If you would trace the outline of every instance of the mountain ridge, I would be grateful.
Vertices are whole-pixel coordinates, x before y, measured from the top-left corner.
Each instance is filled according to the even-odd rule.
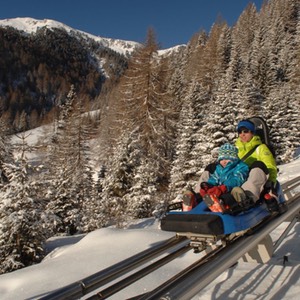
[[[126,56],[130,56],[135,49],[141,45],[140,43],[133,41],[129,41],[120,39],[116,39],[105,37],[97,36],[81,30],[76,29],[56,20],[48,19],[37,19],[29,17],[20,17],[16,18],[11,18],[0,20],[0,27],[12,27],[20,31],[23,31],[28,34],[36,33],[40,29],[44,27],[51,29],[56,28],[65,30],[69,33],[75,32],[76,33],[91,39],[117,52]],[[165,55],[177,50],[187,45],[177,45],[170,48],[159,50],[159,54]]]

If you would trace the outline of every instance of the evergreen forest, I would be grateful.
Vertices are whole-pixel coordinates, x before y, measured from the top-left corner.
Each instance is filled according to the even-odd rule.
[[[48,103],[41,101],[38,107],[29,109],[30,113],[35,109],[43,116],[43,125],[48,125],[47,142],[39,146],[28,144],[29,132],[20,130],[13,136],[10,128],[11,122],[6,113],[1,114],[0,139],[0,166],[1,172],[0,195],[0,274],[8,272],[40,262],[45,255],[43,245],[48,238],[60,234],[86,233],[113,224],[121,227],[132,219],[152,217],[156,207],[163,206],[190,186],[194,186],[207,164],[214,161],[217,148],[225,142],[233,143],[237,137],[236,126],[240,120],[253,116],[262,116],[267,122],[278,165],[287,163],[299,156],[300,136],[300,0],[270,0],[258,11],[252,3],[248,5],[234,26],[230,27],[221,19],[217,19],[208,32],[201,30],[192,37],[186,47],[177,47],[170,51],[161,50],[151,27],[146,34],[145,43],[136,49],[127,60],[119,58],[121,67],[113,66],[118,73],[101,94],[98,87],[103,84],[103,77],[87,67],[81,72],[93,72],[86,87],[80,81],[63,79],[64,91],[56,108],[46,123],[42,107]],[[83,96],[82,90],[88,91],[93,97],[94,110],[90,110],[90,100]],[[64,76],[62,66],[57,76]],[[36,69],[42,75],[43,65]],[[58,82],[53,77],[51,81],[54,85]],[[13,116],[17,114],[18,109],[14,109]],[[75,71],[70,78],[78,75]],[[17,142],[12,143],[12,136]],[[20,95],[13,100],[18,101]]]

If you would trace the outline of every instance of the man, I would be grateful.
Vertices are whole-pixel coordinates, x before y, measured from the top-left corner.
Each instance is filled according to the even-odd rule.
[[[261,193],[264,188],[265,184],[269,181],[270,187],[275,187],[277,178],[277,168],[275,160],[273,155],[267,145],[262,143],[261,138],[257,135],[255,135],[255,125],[251,121],[247,120],[239,121],[237,128],[239,136],[235,144],[238,149],[238,154],[239,158],[243,160],[250,167],[250,172],[247,180],[241,187],[245,192],[246,196],[255,202],[259,199]]]

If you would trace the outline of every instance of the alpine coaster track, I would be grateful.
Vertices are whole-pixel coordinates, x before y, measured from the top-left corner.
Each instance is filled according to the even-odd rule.
[[[257,245],[277,227],[283,222],[289,221],[292,225],[299,220],[300,206],[300,191],[295,189],[300,187],[300,176],[281,185],[287,201],[288,210],[281,215],[273,214],[250,231],[240,236],[235,236],[226,242],[218,243],[202,249],[204,254],[200,259],[151,291],[144,294],[136,296],[130,300],[161,299],[190,299],[210,283],[224,271],[234,264],[243,256]],[[150,248],[81,280],[50,293],[43,297],[39,298],[44,300],[89,299],[106,299],[113,295],[188,251],[190,251],[194,248],[190,245],[190,240],[185,237],[176,236],[164,241],[155,246]],[[288,233],[286,230],[281,238],[275,243],[273,248],[275,249]],[[123,278],[116,282],[117,278]],[[127,277],[123,276],[130,273]]]

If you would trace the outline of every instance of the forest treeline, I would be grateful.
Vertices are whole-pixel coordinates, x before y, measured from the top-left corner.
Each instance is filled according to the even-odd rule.
[[[71,86],[54,119],[50,140],[43,150],[45,155],[40,163],[31,164],[27,155],[33,151],[27,144],[25,134],[19,134],[18,149],[12,149],[8,135],[2,130],[0,144],[0,161],[2,173],[0,212],[0,271],[4,273],[40,261],[44,255],[43,244],[48,237],[63,233],[87,232],[112,224],[122,225],[132,218],[149,217],[157,205],[164,205],[189,185],[194,185],[206,165],[214,159],[214,154],[220,145],[226,142],[233,142],[237,138],[236,125],[239,120],[256,115],[261,116],[267,121],[278,164],[290,162],[299,150],[300,133],[299,118],[300,40],[299,0],[271,0],[264,4],[259,13],[253,4],[249,4],[234,26],[230,27],[223,21],[218,19],[213,25],[210,32],[200,31],[191,38],[187,46],[167,55],[160,50],[153,29],[148,30],[145,43],[132,54],[123,73],[103,97],[96,98],[103,104],[97,116],[85,113],[85,100],[78,95],[76,85]]]
[[[11,133],[27,130],[53,121],[60,103],[65,99],[72,85],[76,87],[76,91],[82,102],[84,101],[87,110],[96,105],[95,100],[99,96],[105,95],[107,89],[110,89],[122,74],[127,65],[127,57],[114,51],[110,48],[86,36],[73,31],[69,32],[62,28],[53,28],[41,27],[36,32],[29,34],[9,26],[0,28],[0,95],[1,115],[10,126]]]

